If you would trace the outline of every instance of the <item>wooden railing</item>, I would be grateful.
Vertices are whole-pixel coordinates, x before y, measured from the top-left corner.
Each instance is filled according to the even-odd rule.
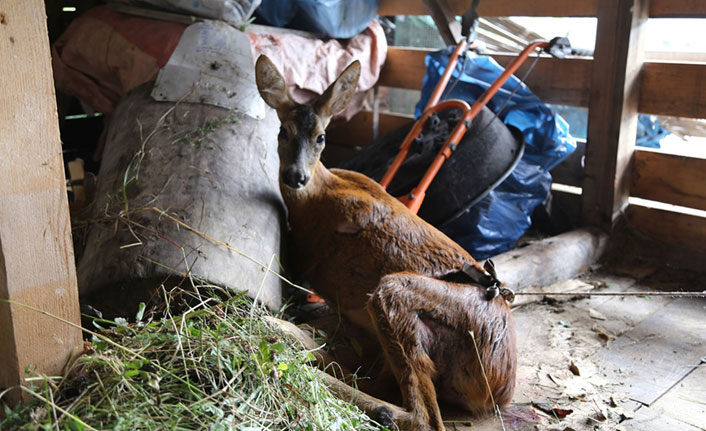
[[[634,25],[635,20],[668,17],[706,17],[706,1],[684,0],[652,0],[647,14],[635,17],[631,3],[644,7],[644,0],[581,0],[570,2],[551,0],[480,0],[480,16],[598,16],[597,52],[602,49],[601,67],[594,71],[594,59],[576,58],[558,59],[541,57],[526,81],[535,94],[548,103],[587,107],[594,126],[589,125],[588,144],[581,146],[580,152],[552,171],[556,182],[583,188],[583,197],[577,196],[572,200],[578,205],[583,203],[584,222],[610,228],[615,218],[626,211],[628,196],[706,211],[706,160],[633,149],[634,126],[626,126],[639,113],[706,119],[706,64],[646,61],[635,55],[638,38],[644,38],[644,30]],[[706,250],[706,218],[680,212],[630,205],[627,212],[632,223],[643,232],[669,242],[687,245],[691,248]],[[378,85],[386,87],[420,90],[425,72],[424,57],[430,50],[391,46]],[[352,146],[364,146],[372,137],[372,116],[370,112],[361,112],[346,127],[335,132]],[[381,0],[380,15],[405,15],[428,14],[422,0]],[[380,136],[410,121],[411,117],[385,112],[379,119]],[[446,0],[456,14],[461,14],[471,0]],[[493,57],[502,65],[507,65],[515,56],[498,54]],[[616,78],[605,64],[623,68]],[[606,35],[605,29],[615,23],[616,34]],[[585,163],[581,163],[583,148],[587,148]],[[516,74],[523,75],[529,61]]]

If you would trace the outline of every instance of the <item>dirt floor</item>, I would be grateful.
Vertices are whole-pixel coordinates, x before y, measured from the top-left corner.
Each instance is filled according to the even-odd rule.
[[[585,430],[676,430],[685,431],[706,430],[706,299],[653,296],[570,298],[559,300],[546,297],[539,302],[519,306],[514,311],[518,335],[518,351],[519,369],[516,393],[512,403],[504,412],[505,430],[554,430],[558,431]],[[687,265],[667,263],[656,256],[655,249],[649,249],[651,256],[614,255],[613,264],[597,267],[578,278],[554,284],[550,290],[592,290],[597,292],[702,291],[706,288],[706,278],[702,270],[686,269],[696,263],[686,255]],[[458,416],[454,422],[446,423],[449,430],[503,430],[497,417],[470,422]]]

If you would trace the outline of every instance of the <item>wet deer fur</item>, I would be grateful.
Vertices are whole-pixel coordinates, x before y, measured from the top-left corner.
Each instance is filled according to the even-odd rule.
[[[309,282],[314,290],[350,322],[376,337],[401,391],[403,409],[385,407],[372,401],[362,406],[374,414],[387,416],[403,430],[444,430],[437,399],[476,413],[493,411],[493,401],[501,407],[511,400],[515,384],[516,362],[514,325],[508,304],[501,295],[488,301],[485,289],[462,275],[464,263],[484,272],[483,268],[462,248],[442,233],[412,213],[378,184],[362,174],[344,170],[326,168],[319,160],[325,144],[325,130],[332,116],[344,109],[353,96],[360,72],[360,65],[357,61],[348,66],[322,95],[309,104],[297,104],[291,99],[283,77],[267,57],[261,55],[256,64],[257,86],[265,102],[277,111],[281,122],[278,151],[280,159],[280,190],[287,208],[290,228],[290,260],[298,278]],[[483,377],[476,354],[481,358],[488,382]],[[471,330],[475,336],[478,354],[471,338]]]

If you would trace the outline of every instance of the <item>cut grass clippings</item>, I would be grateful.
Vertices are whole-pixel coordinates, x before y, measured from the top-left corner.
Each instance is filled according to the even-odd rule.
[[[178,316],[172,316],[168,310],[159,321],[142,322],[143,308],[132,325],[118,318],[113,327],[95,332],[87,353],[77,358],[70,366],[66,377],[34,377],[28,379],[32,401],[13,408],[6,407],[0,425],[2,430],[195,430],[306,430],[371,430],[382,429],[356,407],[337,398],[331,394],[312,365],[313,355],[272,327],[264,318],[268,311],[254,305],[243,293],[223,301],[212,298]]]

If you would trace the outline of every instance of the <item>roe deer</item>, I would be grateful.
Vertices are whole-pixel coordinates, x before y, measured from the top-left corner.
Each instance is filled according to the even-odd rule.
[[[310,282],[315,292],[351,322],[376,337],[401,391],[404,410],[369,401],[374,398],[366,396],[359,398],[368,412],[396,423],[403,430],[444,430],[437,398],[475,413],[492,411],[494,402],[501,407],[511,400],[515,386],[516,360],[514,323],[505,296],[488,297],[488,289],[473,279],[495,279],[492,269],[487,272],[462,248],[438,230],[418,217],[371,179],[351,171],[325,168],[319,159],[325,144],[325,130],[332,116],[344,109],[353,96],[360,72],[360,62],[351,63],[322,95],[309,104],[298,104],[292,101],[283,77],[267,57],[259,56],[256,66],[256,79],[259,92],[267,104],[276,110],[281,121],[279,136],[280,188],[289,216],[291,260],[297,276]]]

